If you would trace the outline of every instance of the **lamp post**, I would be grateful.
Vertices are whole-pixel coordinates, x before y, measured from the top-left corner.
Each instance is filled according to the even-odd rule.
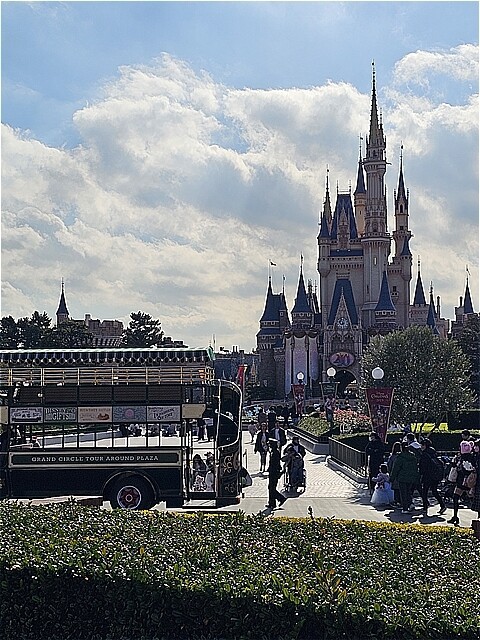
[[[292,385],[297,416],[300,418],[303,414],[304,402],[305,396],[304,377],[305,379],[304,373],[301,371],[296,374],[297,384]]]
[[[334,367],[330,367],[326,372],[329,379],[329,384],[332,387],[333,391],[327,394],[327,396],[324,401],[324,405],[326,418],[327,422],[331,431],[334,427],[335,394],[335,384],[333,381],[333,379],[336,374],[336,370]]]
[[[382,380],[384,376],[384,372],[382,368],[378,367],[376,367],[372,370],[371,374],[375,381],[377,381]]]

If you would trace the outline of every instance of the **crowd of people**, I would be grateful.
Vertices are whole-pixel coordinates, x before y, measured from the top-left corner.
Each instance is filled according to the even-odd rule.
[[[441,482],[450,483],[453,488],[453,517],[447,521],[455,526],[459,524],[458,512],[460,498],[468,495],[472,500],[471,508],[480,516],[480,483],[477,479],[480,472],[480,439],[473,441],[469,431],[463,431],[458,452],[450,462],[448,477],[445,477],[445,469],[443,461],[438,455],[429,438],[424,438],[419,442],[413,433],[407,433],[401,442],[395,442],[386,463],[385,458],[386,447],[376,432],[371,433],[365,451],[367,457],[368,483],[371,495],[371,503],[375,505],[388,505],[392,507],[401,507],[403,513],[410,513],[415,509],[413,498],[415,491],[422,498],[423,515],[427,516],[430,506],[429,497],[430,493],[437,501],[439,508],[438,514],[443,515],[447,509],[445,497],[438,489]]]
[[[257,415],[257,422],[249,426],[251,441],[254,445],[254,452],[259,454],[260,460],[259,469],[261,473],[268,472],[268,501],[267,508],[275,509],[278,501],[280,507],[287,498],[277,490],[278,483],[284,472],[289,479],[291,487],[296,487],[297,476],[304,473],[303,459],[306,453],[305,448],[300,444],[298,436],[293,436],[291,442],[287,445],[286,429],[292,417],[292,409],[286,405],[279,416],[272,405],[266,413],[262,408]],[[283,419],[281,424],[279,417]]]

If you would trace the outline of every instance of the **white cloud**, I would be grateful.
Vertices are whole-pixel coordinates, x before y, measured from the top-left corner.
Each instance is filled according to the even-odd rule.
[[[102,98],[73,115],[82,145],[72,150],[50,148],[7,126],[2,126],[3,152],[3,315],[29,315],[36,309],[55,315],[61,278],[65,279],[68,306],[72,317],[94,316],[128,321],[129,312],[141,310],[161,319],[166,333],[191,345],[206,344],[214,333],[222,344],[252,348],[264,302],[268,260],[273,259],[286,277],[287,300],[292,306],[296,290],[300,252],[305,256],[305,276],[315,278],[317,221],[323,201],[326,166],[330,167],[331,193],[355,183],[359,135],[368,130],[370,98],[349,84],[330,82],[317,88],[280,90],[234,90],[216,82],[207,74],[195,74],[186,63],[164,55],[149,67],[125,67],[105,86]],[[422,254],[424,281],[434,280],[446,314],[451,316],[464,287],[464,265],[469,262],[473,281],[478,282],[477,194],[478,100],[471,94],[460,105],[437,100],[434,94],[415,95],[400,86],[416,77],[432,78],[439,66],[419,51],[398,63],[393,87],[378,87],[392,168],[388,170],[389,208],[392,212],[392,191],[396,187],[400,142],[404,144],[405,179],[411,195],[412,252]],[[443,57],[454,56],[472,61],[471,48],[459,48]],[[464,81],[452,63],[450,81]],[[445,274],[445,255],[450,263]]]
[[[394,74],[394,83],[399,84],[413,84],[428,87],[437,76],[445,76],[452,80],[467,82],[478,83],[479,67],[478,46],[471,44],[462,44],[448,51],[418,51],[408,54],[395,65]]]

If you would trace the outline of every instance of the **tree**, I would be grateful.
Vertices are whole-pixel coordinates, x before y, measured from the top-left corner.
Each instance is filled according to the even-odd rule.
[[[470,384],[471,389],[478,402],[480,386],[480,316],[476,315],[468,318],[462,330],[457,339],[461,349],[468,359],[471,365]]]
[[[445,418],[446,412],[464,409],[470,405],[472,398],[468,382],[470,371],[469,362],[456,341],[445,341],[434,335],[429,327],[413,326],[405,330],[374,338],[364,353],[362,360],[362,386],[371,388],[373,381],[370,373],[376,367],[381,367],[385,373],[381,386],[394,388],[392,411],[392,418],[402,424],[433,422],[437,427]]]
[[[46,331],[42,346],[49,348],[86,348],[92,345],[93,339],[93,335],[82,322],[76,322],[72,320],[68,320]]]
[[[19,329],[15,320],[12,316],[6,316],[2,317],[0,325],[0,348],[5,349],[17,349],[20,341],[20,333]]]
[[[130,316],[131,319],[127,328],[124,330],[122,338],[122,345],[132,347],[144,347],[149,348],[154,346],[161,345],[164,333],[161,328],[161,324],[159,320],[155,320],[148,314],[139,311],[136,313],[131,313]]]
[[[46,341],[48,336],[51,323],[51,320],[45,311],[41,314],[37,311],[35,311],[30,318],[27,317],[18,319],[17,323],[20,333],[20,341],[24,349],[32,349],[38,347],[47,347]]]

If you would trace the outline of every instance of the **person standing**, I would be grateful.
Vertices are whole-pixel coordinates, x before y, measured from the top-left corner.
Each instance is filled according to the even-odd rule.
[[[474,456],[472,452],[472,444],[468,441],[462,441],[460,444],[460,451],[455,460],[454,467],[457,473],[453,498],[453,517],[446,522],[458,526],[459,522],[458,514],[460,497],[469,492],[470,488],[465,483],[466,479],[474,469]]]
[[[377,433],[373,432],[369,436],[369,441],[365,449],[365,453],[367,458],[368,482],[370,493],[372,496],[375,484],[373,478],[377,476],[379,472],[380,466],[384,461],[385,450],[385,446]]]
[[[401,452],[401,442],[398,441],[393,444],[392,451],[387,461],[387,469],[389,474],[391,475],[394,463],[398,456]],[[394,493],[394,505],[400,505],[400,496],[398,482],[396,481],[391,483],[392,489]]]
[[[428,494],[430,490],[438,502],[440,507],[439,516],[446,512],[446,506],[444,501],[438,490],[438,485],[443,476],[443,466],[441,462],[438,458],[437,453],[433,447],[431,442],[428,438],[424,438],[421,444],[421,454],[419,460],[419,468],[421,487],[421,493],[423,505],[423,511],[424,515],[428,515],[428,506],[429,508]]]
[[[270,432],[274,427],[277,420],[277,415],[275,410],[273,406],[271,406],[268,411],[267,416],[268,428]]]
[[[392,472],[390,479],[392,483],[396,480],[398,481],[402,509],[402,513],[407,513],[414,510],[414,506],[412,501],[414,488],[418,485],[419,477],[417,461],[414,453],[411,452],[407,443],[402,443],[402,450],[394,462]]]
[[[474,494],[472,506],[472,510],[476,512],[480,520],[480,454],[480,439],[477,439],[474,443],[473,453],[474,463],[475,468],[477,477],[476,478],[476,482],[474,490]]]
[[[283,407],[282,412],[282,416],[284,420],[284,429],[287,429],[288,427],[289,420],[290,414],[290,410],[288,406],[288,404],[287,404]]]
[[[267,430],[267,423],[263,422],[260,426],[260,430],[257,434],[254,448],[254,452],[260,454],[260,472],[266,471],[266,459],[268,451],[268,446],[269,434]]]
[[[278,451],[281,456],[281,451],[283,446],[285,446],[287,440],[285,430],[281,427],[279,422],[277,421],[274,426],[269,433],[269,438],[277,440]]]
[[[270,438],[269,440],[270,454],[268,470],[269,477],[268,482],[268,492],[269,492],[267,508],[275,509],[277,500],[281,507],[286,500],[286,499],[277,489],[277,485],[281,475],[281,471],[280,452],[279,452],[276,439]]]
[[[262,424],[268,425],[267,424],[267,415],[263,408],[264,407],[261,407],[257,415],[258,428],[260,429]]]

